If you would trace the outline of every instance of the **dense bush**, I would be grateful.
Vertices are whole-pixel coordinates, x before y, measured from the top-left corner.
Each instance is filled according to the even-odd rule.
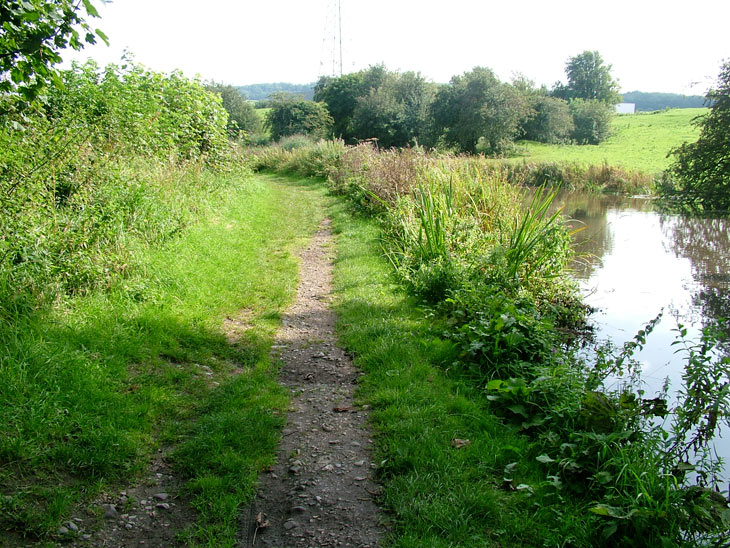
[[[48,106],[33,119],[35,124],[48,124],[48,130],[71,134],[86,141],[96,149],[107,151],[113,148],[119,153],[185,161],[203,161],[206,165],[214,167],[225,160],[229,150],[226,128],[228,117],[219,97],[205,90],[201,82],[188,79],[178,72],[163,74],[150,71],[139,65],[129,62],[123,66],[111,65],[101,69],[93,60],[62,73],[63,87],[49,90]]]
[[[50,90],[47,106],[22,116],[23,130],[11,113],[0,124],[0,308],[8,312],[27,299],[52,298],[60,293],[75,293],[97,287],[107,287],[134,265],[134,241],[161,241],[177,233],[216,191],[217,179],[210,175],[215,171],[237,169],[226,133],[227,116],[217,96],[206,91],[201,83],[174,73],[167,75],[153,73],[133,64],[123,68],[111,65],[102,70],[91,63],[63,72],[64,87]]]
[[[403,74],[388,73],[381,85],[370,90],[368,94],[358,98],[352,117],[352,133],[362,140],[373,139],[377,140],[378,145],[386,148],[412,145],[425,139],[430,128],[429,110],[434,94],[434,86],[426,81],[420,74],[408,72]]]
[[[579,99],[574,99],[570,101],[570,110],[573,117],[574,129],[571,135],[572,139],[578,144],[585,145],[587,144],[596,145],[605,140],[610,134],[610,125],[613,114],[613,107],[599,101]]]
[[[284,137],[298,134],[309,135],[319,138],[325,138],[331,135],[333,121],[324,104],[319,102],[308,101],[291,95],[281,94],[275,94],[270,100],[270,109],[266,116],[266,125],[270,132],[272,139],[276,141]]]
[[[519,134],[521,125],[530,115],[529,100],[511,85],[501,82],[489,68],[477,67],[461,76],[454,76],[449,85],[440,88],[432,105],[432,115],[435,133],[441,136],[443,143],[462,152],[472,153],[476,152],[499,153],[506,151]]]
[[[684,208],[702,212],[721,212],[726,213],[730,211],[730,62],[726,62],[722,67],[716,87],[707,94],[707,101],[713,105],[708,114],[695,120],[701,132],[697,142],[685,144],[673,151],[674,161],[669,170],[669,176],[672,180],[673,186],[665,188],[665,195]]]
[[[524,139],[553,144],[558,144],[570,141],[575,129],[574,121],[568,103],[562,99],[546,96],[538,96],[531,102],[535,113],[524,122],[522,127]]]

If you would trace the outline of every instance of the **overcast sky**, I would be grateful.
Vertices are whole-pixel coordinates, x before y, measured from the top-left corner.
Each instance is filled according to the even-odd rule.
[[[598,50],[606,62],[613,66],[612,72],[624,92],[633,90],[701,94],[716,80],[723,59],[730,59],[730,0],[679,1],[671,0],[450,0],[341,0],[343,72],[350,72],[383,62],[390,70],[419,71],[434,82],[443,82],[476,66],[491,67],[503,81],[520,72],[540,85],[550,85],[564,78],[565,60],[585,50]],[[101,63],[118,62],[125,48],[133,52],[137,61],[157,71],[181,70],[188,75],[235,85],[271,82],[310,83],[323,74],[332,74],[333,46],[337,25],[335,0],[117,0],[99,9],[102,17],[91,22],[110,37],[111,47],[99,44],[72,56],[80,60],[90,56]],[[335,49],[339,59],[339,42]]]

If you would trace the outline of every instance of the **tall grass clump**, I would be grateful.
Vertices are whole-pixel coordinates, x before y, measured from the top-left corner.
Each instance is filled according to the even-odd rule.
[[[569,190],[582,190],[614,194],[631,195],[654,193],[656,184],[655,176],[641,171],[628,169],[621,166],[611,165],[605,162],[585,165],[574,162],[525,161],[517,162],[506,161],[500,162],[480,160],[488,165],[488,169],[500,174],[512,183],[532,187],[559,187]]]

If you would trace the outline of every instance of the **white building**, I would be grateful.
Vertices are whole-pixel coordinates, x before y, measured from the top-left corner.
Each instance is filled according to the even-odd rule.
[[[616,114],[635,114],[636,103],[620,103],[616,105]]]

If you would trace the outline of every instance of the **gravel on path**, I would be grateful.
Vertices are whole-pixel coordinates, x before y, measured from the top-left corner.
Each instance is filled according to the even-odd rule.
[[[375,466],[371,456],[371,441],[367,428],[367,409],[356,404],[353,395],[358,379],[362,374],[338,345],[335,334],[335,316],[330,307],[332,284],[333,239],[329,219],[325,220],[310,245],[301,253],[300,282],[295,303],[286,314],[273,350],[282,361],[281,382],[291,393],[292,401],[275,466],[261,476],[258,496],[244,519],[240,546],[247,548],[343,547],[376,548],[385,531],[375,502],[381,490],[373,478]]]

